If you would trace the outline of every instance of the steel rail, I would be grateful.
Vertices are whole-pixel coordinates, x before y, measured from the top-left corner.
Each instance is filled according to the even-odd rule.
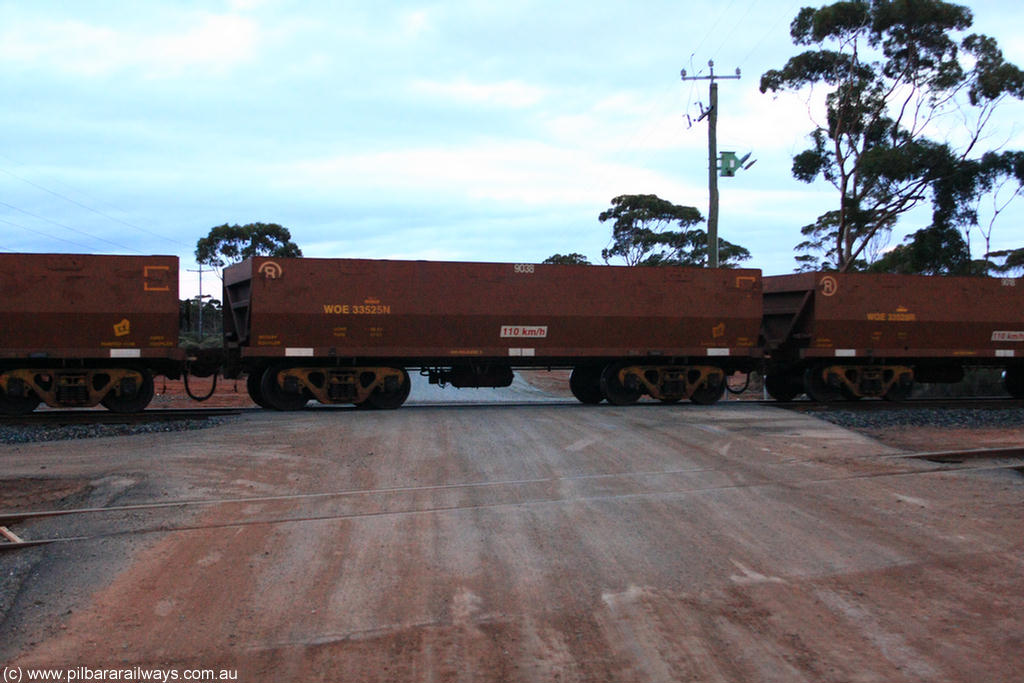
[[[720,491],[775,487],[798,487],[864,479],[1003,470],[1024,470],[1024,461],[958,466],[965,459],[1024,459],[1024,447],[904,453],[878,457],[880,462],[899,460],[929,460],[940,466],[932,467],[859,473],[846,476],[807,479],[790,482],[769,480],[732,484],[688,487],[668,490],[587,496],[545,497],[463,505],[433,506],[422,508],[240,520],[201,525],[182,525],[113,531],[74,537],[25,540],[21,543],[1,543],[0,550],[21,548],[40,545],[83,541],[137,534],[164,533],[321,521],[340,520],[399,515],[426,514],[478,509],[502,508],[686,495]],[[389,495],[437,490],[475,489],[559,483],[565,481],[661,476],[705,472],[727,473],[738,469],[698,467],[646,472],[630,472],[468,483],[374,489],[352,489],[340,491],[253,497],[178,501],[77,509],[0,513],[0,526],[40,518],[118,512],[128,512],[200,506],[286,502],[355,496]]]

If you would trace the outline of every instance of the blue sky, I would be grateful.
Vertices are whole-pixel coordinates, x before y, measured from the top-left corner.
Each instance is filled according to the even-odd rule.
[[[791,155],[804,149],[811,125],[807,96],[759,94],[759,76],[796,53],[787,28],[802,3],[731,0],[712,2],[301,2],[242,0],[216,2],[0,1],[0,251],[179,254],[184,269],[193,268],[194,243],[219,223],[277,222],[288,227],[307,256],[538,262],[556,252],[581,252],[598,262],[611,230],[596,218],[619,193],[650,193],[707,211],[706,124],[687,125],[707,102],[707,81],[681,82],[679,70],[706,74],[709,58],[720,75],[742,68],[742,79],[720,82],[719,149],[753,153],[757,165],[735,177],[721,179],[721,235],[754,253],[749,265],[771,274],[790,272],[800,229],[837,201],[829,186],[800,184],[790,176]],[[1024,6],[1007,0],[973,3],[976,30],[996,36],[1008,59],[1024,66]],[[992,128],[992,144],[1024,150],[1024,106],[1007,102]],[[1024,239],[1022,198],[996,226],[994,246],[1020,246]],[[927,213],[906,220],[890,243],[927,223]],[[181,292],[195,294],[194,275],[187,275]],[[206,276],[206,292],[219,288],[215,277]]]

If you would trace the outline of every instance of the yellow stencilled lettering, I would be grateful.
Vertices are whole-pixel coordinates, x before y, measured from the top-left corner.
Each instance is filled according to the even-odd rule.
[[[277,334],[273,335],[266,334],[257,336],[257,346],[280,346],[281,342]]]
[[[384,327],[369,327],[369,336],[372,338],[382,338],[384,335]]]
[[[343,338],[347,337],[347,327],[335,327],[332,331],[334,337],[339,338]]]
[[[897,312],[893,313],[876,312],[867,314],[867,320],[875,322],[916,322],[916,314],[898,310]]]
[[[390,305],[376,304],[364,304],[351,306],[353,315],[388,315],[391,313],[391,309]]]
[[[323,312],[327,315],[390,315],[392,312],[390,305],[377,303],[349,304],[323,304]]]

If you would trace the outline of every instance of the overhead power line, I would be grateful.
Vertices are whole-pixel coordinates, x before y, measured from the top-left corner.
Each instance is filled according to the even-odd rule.
[[[779,26],[785,19],[794,17],[797,10],[803,3],[802,0],[789,5],[789,12],[780,12],[777,19],[767,28],[759,39],[752,46],[748,52],[740,62],[740,67],[745,67],[750,59],[769,37],[778,30]]]
[[[122,219],[42,185],[4,168],[0,168],[1,172],[26,184],[41,191],[45,192],[62,200],[114,222],[176,245],[189,247],[190,245],[177,239],[155,232],[139,225]],[[0,157],[17,166],[25,165],[4,154],[0,154]],[[76,192],[87,195],[79,189],[68,187]]]
[[[86,250],[91,251],[92,247],[56,236],[4,219],[0,217],[0,223],[4,223],[45,237],[72,245]],[[8,250],[12,252],[16,250]]]
[[[700,49],[712,34],[714,34],[716,29],[724,17],[728,15],[736,0],[730,0],[729,4],[725,6],[711,25],[707,30],[701,40],[693,50],[694,55],[698,53]]]
[[[122,244],[111,241],[104,238],[98,237],[87,232],[50,219],[46,218],[5,202],[0,201],[0,206],[4,206],[34,218],[82,235],[94,240],[108,244],[122,250],[130,251],[139,254],[144,253]]]
[[[66,196],[15,174],[5,169],[0,168],[0,172],[10,176],[40,190],[86,210],[123,225],[175,244],[184,245],[184,243],[174,239],[166,237],[137,225],[125,221]]]

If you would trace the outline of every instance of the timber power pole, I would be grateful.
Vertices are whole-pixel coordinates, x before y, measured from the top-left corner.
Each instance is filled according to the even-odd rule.
[[[204,299],[207,298],[211,298],[211,295],[204,295],[202,289],[202,276],[204,272],[210,272],[208,271],[204,271],[202,263],[199,263],[199,269],[189,269],[188,272],[197,272],[199,275],[199,293],[196,299],[198,306],[198,313],[199,339],[201,343],[204,339],[203,315]]]
[[[718,206],[719,202],[717,178],[719,169],[717,148],[718,86],[716,80],[723,79],[740,79],[740,68],[736,69],[735,75],[725,76],[716,76],[713,69],[714,63],[709,60],[710,75],[704,76],[688,76],[685,68],[681,72],[682,81],[699,80],[710,80],[709,109],[704,112],[700,118],[708,117],[709,199],[708,224],[708,266],[716,269],[719,265],[718,232]],[[734,175],[736,167],[732,167],[728,175]],[[736,155],[731,155],[734,160]]]

